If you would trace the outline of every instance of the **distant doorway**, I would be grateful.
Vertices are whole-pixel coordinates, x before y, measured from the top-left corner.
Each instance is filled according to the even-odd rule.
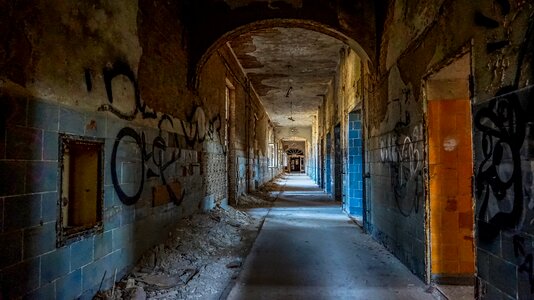
[[[474,220],[472,186],[473,166],[472,131],[471,109],[469,92],[470,56],[465,55],[429,77],[426,83],[427,95],[428,151],[429,181],[429,203],[431,281],[442,284],[457,284],[470,285],[474,283],[475,262],[474,245]]]
[[[301,172],[301,166],[302,166],[301,162],[301,158],[299,157],[291,157],[290,160],[290,172]]]
[[[291,172],[296,172],[300,173],[305,171],[304,164],[304,152],[299,149],[291,148],[286,151],[286,153],[289,159],[288,171]]]

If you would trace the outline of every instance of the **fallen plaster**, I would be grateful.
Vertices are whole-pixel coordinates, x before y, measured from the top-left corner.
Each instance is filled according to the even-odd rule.
[[[225,209],[217,207],[206,213],[199,213],[181,221],[167,241],[153,248],[144,255],[132,272],[116,283],[112,289],[100,292],[96,295],[94,299],[134,299],[138,300],[149,299],[220,299],[224,294],[226,289],[231,286],[240,271],[242,262],[248,253],[268,210],[258,213],[250,214],[239,209],[255,207],[271,207],[272,201],[266,194],[275,186],[271,184],[263,188],[263,193],[258,192],[253,195],[241,195],[238,209],[230,207]]]

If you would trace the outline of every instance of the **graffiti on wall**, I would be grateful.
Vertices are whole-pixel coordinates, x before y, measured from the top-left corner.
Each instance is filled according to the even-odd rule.
[[[409,216],[413,213],[418,213],[419,209],[419,200],[423,193],[421,163],[421,153],[417,146],[417,142],[421,141],[421,126],[415,126],[411,134],[406,135],[401,128],[397,128],[391,133],[380,139],[380,155],[382,163],[386,163],[390,165],[392,185],[396,204],[400,212],[404,216]]]
[[[153,111],[149,110],[146,103],[142,102],[138,83],[135,74],[127,63],[121,60],[116,61],[116,62],[105,67],[102,72],[107,96],[109,104],[102,105],[97,109],[100,111],[108,111],[125,120],[131,121],[140,113],[144,119],[145,118],[157,119],[157,114]],[[133,111],[129,112],[124,112],[117,108],[112,104],[114,103],[112,80],[119,76],[123,76],[127,78],[133,87],[135,104]]]
[[[209,120],[201,106],[197,106],[187,121],[180,120],[181,127],[188,145],[193,146],[197,143],[203,143],[207,138],[211,140],[217,140],[222,144],[223,140],[222,133],[222,129],[223,123],[220,114],[217,114]],[[223,146],[223,153],[226,153],[226,150]]]
[[[474,121],[476,129],[481,133],[481,153],[480,162],[476,175],[476,196],[480,201],[478,216],[479,237],[483,240],[492,240],[503,230],[510,230],[518,228],[523,218],[526,192],[523,180],[524,178],[523,163],[529,159],[528,152],[522,151],[527,133],[527,122],[534,122],[534,107],[528,104],[531,95],[531,89],[518,91],[499,96],[478,107]]]
[[[154,139],[149,147],[146,141],[146,136],[144,132],[138,133],[133,129],[129,127],[125,127],[120,130],[116,138],[111,155],[111,173],[112,181],[119,199],[126,205],[131,205],[136,203],[140,198],[143,191],[145,179],[155,178],[159,178],[166,189],[171,201],[177,205],[180,205],[184,198],[186,192],[182,189],[181,195],[176,195],[170,185],[165,175],[166,169],[177,162],[181,155],[180,148],[172,150],[170,156],[166,153],[168,146],[166,141],[162,135],[162,125],[166,122],[173,128],[173,123],[171,118],[164,116],[158,123],[159,133]],[[127,142],[128,138],[133,140],[138,148],[134,153],[140,153],[141,176],[134,194],[130,196],[122,189],[117,172],[117,154],[121,142]],[[175,145],[178,145],[178,135],[173,132],[172,138]],[[147,167],[150,160],[154,167]]]
[[[120,118],[131,122],[139,115],[144,119],[158,119],[158,135],[149,143],[144,132],[139,133],[131,127],[124,127],[117,133],[111,156],[111,177],[116,192],[121,202],[127,205],[133,205],[140,199],[144,188],[145,179],[158,178],[166,189],[170,200],[177,205],[181,205],[186,191],[182,189],[180,196],[176,194],[165,174],[166,170],[177,163],[181,156],[181,149],[185,146],[181,144],[172,116],[164,114],[159,115],[154,111],[150,110],[140,97],[139,86],[135,74],[127,63],[120,60],[105,67],[102,72],[107,96],[108,103],[100,106],[97,111],[108,111]],[[188,121],[179,120],[187,146],[193,147],[198,143],[202,143],[208,138],[213,141],[218,139],[223,149],[221,132],[222,126],[222,121],[219,113],[214,118],[208,119],[202,107],[197,105]],[[117,157],[120,146],[132,141],[138,149],[133,153],[140,153],[139,161],[141,169],[141,175],[133,194],[129,194],[122,188],[118,171],[121,167]],[[132,86],[134,94],[134,102],[133,109],[127,113],[114,105],[114,97],[112,81],[119,76],[124,76]],[[85,76],[88,91],[92,91],[92,82],[90,70],[86,69]],[[164,137],[164,128],[169,129],[169,142]]]
[[[488,73],[492,75],[492,82],[496,83],[500,86],[504,85],[507,75],[507,69],[514,63],[509,60],[509,55],[517,55],[517,66],[514,81],[512,85],[517,89],[521,75],[529,75],[534,78],[534,68],[530,67],[530,72],[525,72],[526,70],[523,65],[526,61],[532,62],[534,50],[533,40],[534,30],[534,15],[530,15],[528,21],[528,25],[524,39],[518,51],[516,47],[511,47],[513,38],[515,33],[512,29],[515,21],[520,19],[517,12],[525,11],[529,10],[528,5],[532,5],[527,1],[515,1],[512,6],[508,0],[494,0],[494,6],[493,15],[486,14],[479,10],[475,11],[474,16],[474,21],[476,25],[492,32],[486,43],[486,52],[491,56],[493,63],[488,64]],[[511,14],[513,8],[517,13]],[[488,87],[488,90],[492,87],[491,83]]]
[[[497,91],[496,97],[478,105],[475,109],[475,128],[480,134],[478,141],[481,145],[482,151],[478,161],[480,161],[476,176],[476,197],[480,202],[478,214],[480,239],[488,241],[493,240],[501,230],[520,229],[524,219],[526,200],[531,198],[530,187],[533,183],[527,179],[532,177],[529,160],[534,156],[531,149],[533,140],[532,125],[534,108],[531,103],[532,95],[532,88],[518,90],[519,83],[525,67],[524,63],[528,53],[533,51],[531,43],[534,36],[534,18],[530,17],[529,24],[522,44],[517,54],[517,62],[515,76],[511,85],[503,87]],[[490,29],[499,27],[501,23],[476,11],[475,18],[476,24]],[[504,16],[510,12],[510,5],[507,0],[500,0],[496,3],[501,7],[501,12]],[[503,48],[511,43],[501,43]]]
[[[423,194],[423,177],[421,165],[422,161],[422,152],[419,148],[421,147],[423,138],[423,130],[422,124],[412,125],[410,112],[402,107],[408,105],[410,91],[407,89],[403,91],[404,99],[394,99],[392,103],[398,103],[399,113],[393,128],[390,133],[383,136],[379,139],[380,155],[380,161],[385,164],[389,164],[390,168],[390,175],[392,187],[397,208],[402,215],[406,217],[419,212],[421,198]]]
[[[476,159],[478,164],[475,174],[475,194],[477,201],[477,226],[480,242],[491,243],[504,231],[506,238],[512,238],[518,273],[527,275],[530,286],[530,293],[534,293],[534,275],[532,250],[525,241],[524,232],[532,232],[534,220],[534,165],[532,161],[534,157],[534,87],[518,89],[522,76],[529,75],[534,79],[534,74],[528,74],[527,68],[531,64],[525,63],[534,51],[532,43],[534,39],[534,18],[531,14],[524,38],[517,54],[517,64],[512,84],[499,89],[494,98],[476,106],[474,120],[476,133],[474,142],[480,144]],[[478,12],[475,18],[477,24],[489,28],[498,28],[502,24]],[[500,41],[490,42],[487,46],[488,54],[500,49],[511,49],[510,36]],[[501,13],[506,16],[510,11],[508,0],[500,0],[496,3],[501,7]]]

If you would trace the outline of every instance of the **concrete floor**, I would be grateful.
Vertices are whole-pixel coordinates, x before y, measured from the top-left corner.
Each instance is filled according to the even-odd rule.
[[[426,292],[426,286],[386,250],[367,235],[341,211],[340,204],[332,201],[305,175],[287,175],[285,181],[285,186],[279,194],[274,206],[269,213],[233,289],[229,293],[228,299],[433,299],[432,295]]]

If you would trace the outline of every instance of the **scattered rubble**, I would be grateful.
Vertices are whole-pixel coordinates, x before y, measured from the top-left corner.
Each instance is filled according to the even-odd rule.
[[[238,207],[241,208],[246,208],[267,207],[271,207],[273,203],[274,199],[263,193],[251,193],[249,194],[244,194],[240,196],[239,195],[238,203]]]
[[[279,191],[280,189],[280,180],[281,180],[285,179],[285,175],[281,175],[271,181],[264,184],[257,190],[260,192],[265,193],[269,193],[275,191]]]
[[[166,242],[155,247],[145,254],[131,273],[115,285],[113,289],[98,294],[98,299],[133,299],[137,300],[150,299],[219,299],[225,289],[237,275],[259,229],[262,219],[253,217],[246,213],[231,207],[225,209],[218,207],[209,212],[204,214],[197,214],[182,220]],[[243,204],[259,206],[264,205],[271,206],[272,202],[252,196],[247,196]]]

